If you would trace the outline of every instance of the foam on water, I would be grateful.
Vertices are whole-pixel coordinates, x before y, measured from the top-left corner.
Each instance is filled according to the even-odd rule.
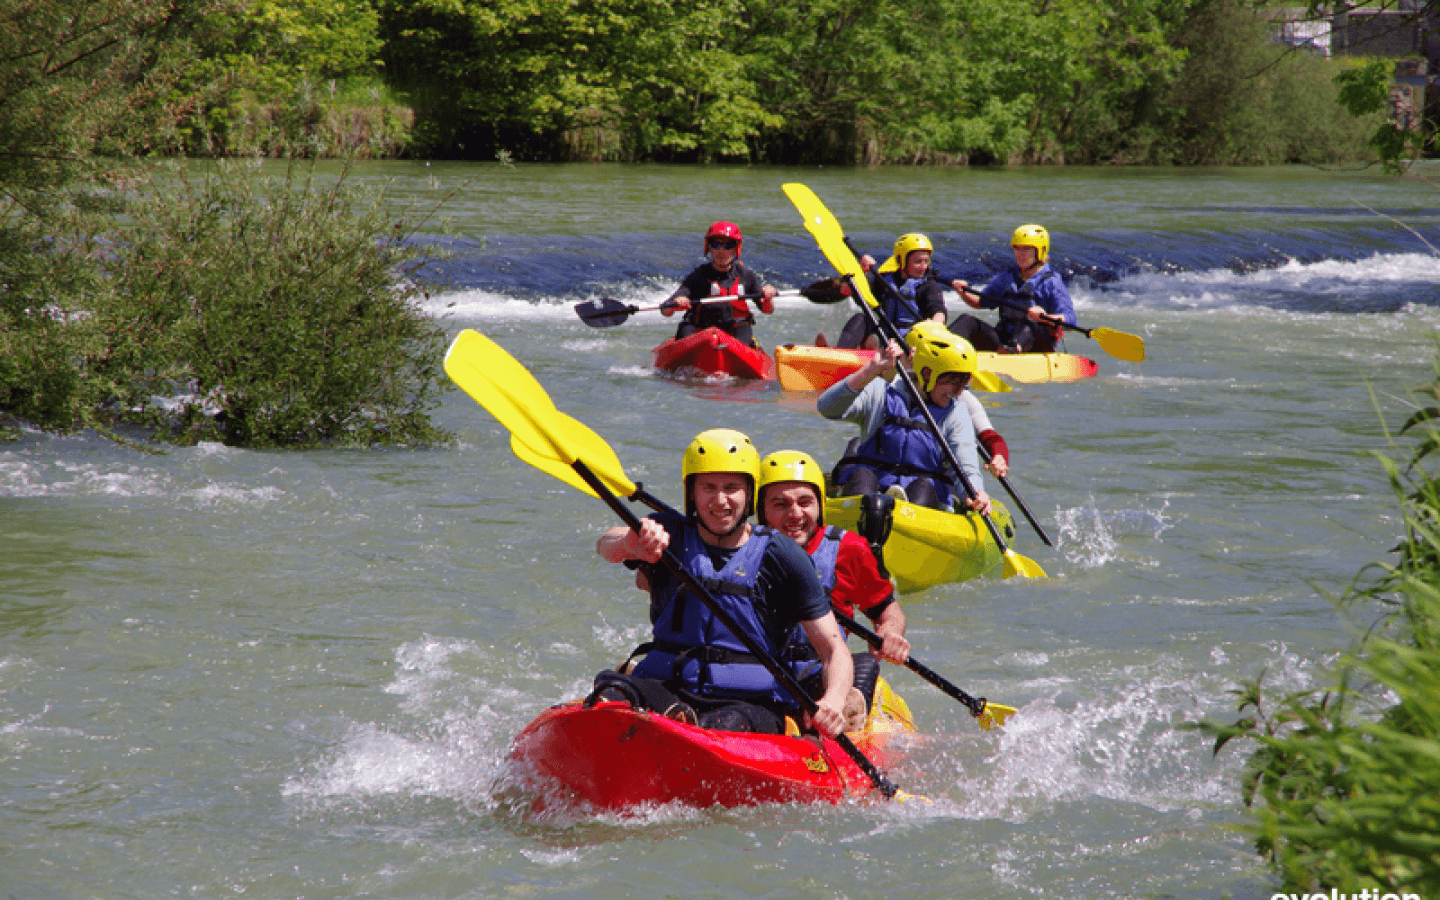
[[[1053,806],[1099,799],[1166,811],[1233,802],[1242,753],[1211,755],[1208,742],[1179,726],[1211,715],[1229,680],[1211,673],[1188,672],[1177,660],[1161,658],[1155,662],[1097,676],[1097,682],[1080,682],[1090,693],[1076,698],[1074,684],[1057,691],[1046,679],[1025,685],[1047,687],[1053,692],[1023,705],[1002,731],[952,739],[958,749],[942,752],[934,773],[916,789],[937,792],[934,780],[949,780],[944,795],[929,814],[970,819],[1000,819],[1020,824],[1044,816]],[[1281,653],[1275,664],[1287,674],[1276,683],[1302,681],[1295,659]]]
[[[1071,285],[1078,311],[1094,311],[1143,308],[1238,312],[1250,307],[1261,306],[1305,313],[1328,312],[1394,312],[1404,307],[1416,312],[1420,306],[1432,313],[1440,301],[1435,285],[1440,284],[1440,258],[1418,253],[1389,253],[1352,261],[1328,260],[1307,263],[1292,259],[1277,267],[1244,271],[1222,268],[1185,272],[1146,271],[1127,275],[1098,288],[1082,284]]]

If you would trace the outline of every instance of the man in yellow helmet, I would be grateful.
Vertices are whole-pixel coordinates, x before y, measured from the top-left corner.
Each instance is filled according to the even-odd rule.
[[[844,615],[854,617],[858,608],[875,623],[875,630],[883,643],[879,649],[852,654],[855,689],[846,711],[850,730],[862,727],[873,700],[879,676],[879,657],[901,665],[909,658],[910,642],[905,638],[906,620],[895,597],[893,585],[882,572],[866,540],[854,532],[824,525],[824,474],[812,457],[800,451],[786,450],[771,453],[761,460],[757,502],[761,522],[794,541],[809,554],[831,606]]]
[[[811,724],[832,737],[845,725],[844,704],[853,682],[853,665],[810,558],[792,541],[749,523],[760,468],[758,454],[746,435],[729,429],[712,429],[697,436],[686,450],[682,466],[686,513],[657,513],[643,520],[637,532],[623,525],[607,531],[596,544],[599,555],[613,563],[635,560],[653,565],[671,545],[688,573],[707,587],[714,598],[772,658],[786,660],[799,679],[820,670],[824,690]],[[624,699],[671,715],[697,713],[700,726],[724,730],[783,733],[785,716],[799,717],[799,704],[708,607],[663,566],[646,567],[653,638],[643,659],[630,674],[600,673],[592,699]],[[814,651],[790,654],[797,626],[802,629]]]
[[[957,491],[945,452],[907,388],[897,380],[890,384],[878,377],[906,355],[894,341],[855,372],[828,388],[817,400],[817,410],[827,418],[854,422],[863,429],[858,446],[836,465],[836,480],[843,495],[872,494],[900,485],[910,502],[938,509],[950,508]],[[978,366],[974,347],[939,324],[913,328],[906,340],[912,352],[911,366],[931,414],[977,496],[963,501],[965,507],[989,514],[992,504],[982,488],[973,421],[959,398]]]
[[[901,665],[908,659],[910,645],[905,636],[906,620],[894,595],[893,584],[880,573],[875,556],[863,538],[852,532],[824,524],[824,500],[825,486],[823,472],[812,457],[800,451],[786,450],[768,454],[761,462],[758,497],[761,520],[772,529],[791,538],[807,551],[815,565],[822,585],[833,607],[852,618],[859,609],[876,624],[876,632],[884,641],[877,655]]]
[[[900,236],[894,244],[892,257],[877,269],[870,269],[867,274],[872,292],[886,314],[903,337],[918,322],[929,320],[944,324],[947,314],[944,299],[944,286],[934,277],[931,267],[933,244],[925,234],[909,233]],[[862,313],[856,313],[846,324],[836,344],[839,348],[854,348],[879,349],[880,338]],[[867,255],[861,262],[874,262]]]
[[[1016,267],[998,275],[978,294],[966,282],[956,278],[951,284],[965,303],[974,308],[1000,308],[999,326],[991,326],[973,315],[961,314],[950,326],[952,331],[983,351],[1028,352],[1054,352],[1061,331],[1060,324],[1077,325],[1072,299],[1060,276],[1047,262],[1050,246],[1048,233],[1041,225],[1027,224],[1015,229],[1011,241]]]

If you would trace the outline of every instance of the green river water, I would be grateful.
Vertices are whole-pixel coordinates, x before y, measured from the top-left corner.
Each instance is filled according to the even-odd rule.
[[[458,436],[451,446],[405,451],[256,452],[206,445],[150,456],[90,435],[27,434],[0,449],[0,893],[3,898],[754,898],[1266,898],[1278,888],[1236,827],[1248,821],[1237,786],[1244,757],[1179,726],[1232,713],[1231,687],[1263,670],[1276,692],[1315,686],[1353,632],[1330,602],[1366,564],[1384,559],[1401,526],[1376,451],[1430,377],[1440,314],[1440,243],[1440,194],[1419,181],[1309,170],[806,170],[392,163],[364,166],[355,177],[406,198],[448,191],[446,286],[425,307],[452,332],[473,327],[495,338],[534,373],[560,407],[604,436],[635,480],[675,504],[682,447],[704,427],[740,427],[765,451],[794,446],[830,463],[854,429],[816,416],[812,398],[758,383],[672,381],[648,369],[649,352],[675,325],[650,312],[606,331],[585,327],[571,305],[600,295],[653,304],[697,261],[704,226],[724,217],[746,229],[745,258],[781,287],[798,287],[829,272],[779,186],[795,179],[813,187],[863,248],[879,255],[900,231],[930,232],[940,266],[981,278],[1020,222],[1045,223],[1071,280],[1081,321],[1143,335],[1148,361],[1122,364],[1076,334],[1068,348],[1100,362],[1100,377],[1080,384],[1025,385],[985,402],[1013,451],[1012,480],[1058,545],[1047,549],[1020,523],[1015,549],[1045,567],[1048,580],[982,578],[905,598],[915,656],[968,691],[1021,709],[1005,732],[980,733],[959,705],[903,670],[888,673],[930,739],[891,777],[931,803],[653,810],[631,817],[532,813],[499,787],[509,741],[544,707],[577,695],[646,636],[646,600],[592,549],[613,518],[605,507],[514,459],[505,430],[462,393],[450,394],[436,418]],[[765,345],[835,334],[848,311],[791,299],[756,327]]]

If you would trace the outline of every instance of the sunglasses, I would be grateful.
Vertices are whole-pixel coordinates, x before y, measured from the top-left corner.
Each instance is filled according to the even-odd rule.
[[[735,240],[723,238],[711,238],[707,240],[707,247],[713,249],[717,249],[734,250],[738,245]]]

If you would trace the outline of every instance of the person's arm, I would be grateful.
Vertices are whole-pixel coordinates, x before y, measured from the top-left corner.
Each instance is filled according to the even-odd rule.
[[[663,316],[670,317],[677,311],[689,311],[692,307],[691,297],[695,294],[692,282],[699,270],[695,270],[685,277],[672,295],[660,305],[660,310]]]
[[[970,416],[977,439],[991,455],[991,462],[985,467],[998,478],[1008,477],[1010,467],[1008,446],[1002,436],[994,429],[982,404],[970,390],[966,389],[960,396]]]
[[[756,273],[747,267],[742,269],[746,276],[743,286],[743,293],[750,294],[758,293],[762,295],[756,303],[761,312],[767,314],[773,314],[775,308],[774,303],[776,289],[767,283]],[[744,265],[737,261],[735,265]]]
[[[670,541],[669,532],[656,520],[647,518],[640,521],[641,527],[638,533],[627,526],[617,526],[606,531],[596,543],[597,553],[608,562],[619,563],[629,559],[636,559],[651,563],[659,562]]]
[[[848,532],[843,536],[836,564],[836,582],[831,601],[842,609],[851,608],[859,609],[876,624],[876,632],[884,641],[879,649],[871,648],[871,654],[901,665],[909,658],[910,645],[905,636],[906,620],[895,597],[892,583],[880,574],[875,557],[863,538]]]
[[[944,300],[944,289],[937,280],[927,280],[921,288],[919,298],[921,319],[927,319],[944,324],[947,320],[947,311]]]
[[[955,455],[976,494],[976,499],[966,499],[965,507],[987,514],[992,510],[988,494],[984,491],[979,468],[975,431],[967,411],[962,407],[951,411],[942,425],[942,433]]]
[[[878,650],[872,648],[870,652],[880,658],[902,665],[908,660],[911,646],[905,635],[907,622],[899,603],[892,600],[878,612],[878,616],[871,617],[875,624],[875,632],[884,641]]]
[[[952,288],[960,297],[962,301],[972,308],[981,309],[981,296],[979,292],[972,290],[968,282],[957,277],[948,283]]]
[[[1046,308],[1049,313],[1069,325],[1076,325],[1078,321],[1074,309],[1072,297],[1057,272],[1050,278],[1046,279],[1045,289],[1043,293],[1047,301]]]
[[[828,736],[833,737],[842,731],[845,724],[844,707],[846,698],[853,685],[853,662],[841,635],[833,613],[827,612],[818,619],[806,620],[801,623],[822,664],[823,670],[824,693],[817,701],[817,709],[809,718],[812,725]]]

